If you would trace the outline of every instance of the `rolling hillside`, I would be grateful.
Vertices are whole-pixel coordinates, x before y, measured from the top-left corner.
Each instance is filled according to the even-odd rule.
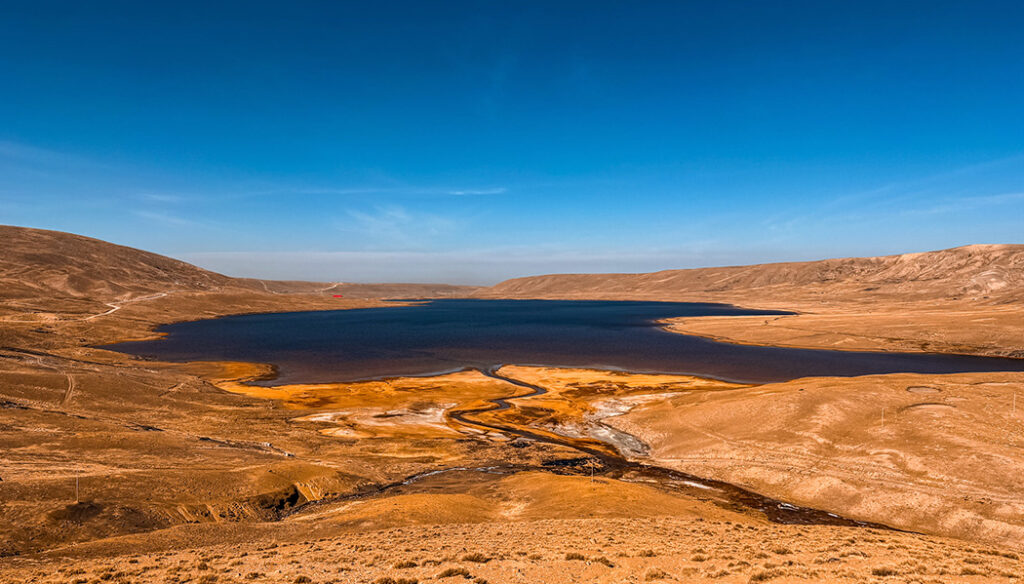
[[[130,296],[156,293],[170,289],[193,290],[208,290],[239,284],[232,279],[171,258],[74,234],[9,226],[0,226],[0,298],[7,300],[27,298],[114,300]],[[242,287],[251,287],[252,283],[243,283]]]
[[[676,270],[637,274],[559,274],[511,279],[477,293],[479,297],[649,299],[668,300],[755,299],[759,301],[828,299],[833,301],[882,299],[913,300],[969,300],[1004,303],[1024,301],[1024,245],[970,245],[946,250],[878,257],[833,259],[806,262]]]
[[[61,232],[10,226],[0,226],[0,300],[10,309],[17,306],[59,311],[67,308],[126,301],[157,294],[219,292],[262,294],[341,294],[358,298],[449,296],[471,292],[475,288],[428,284],[362,284],[272,281],[229,277],[168,257],[83,236]]]

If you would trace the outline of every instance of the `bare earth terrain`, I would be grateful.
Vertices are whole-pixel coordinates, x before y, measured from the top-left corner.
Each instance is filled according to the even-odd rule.
[[[1000,305],[977,305],[934,302],[877,307],[866,304],[831,308],[809,307],[806,312],[790,316],[721,318],[717,317],[672,319],[667,328],[675,332],[703,336],[734,343],[846,350],[893,351],[909,352],[920,351],[1015,357],[1024,358],[1024,311],[1019,303]]]
[[[756,387],[691,377],[514,366],[493,373],[467,371],[435,377],[267,387],[245,383],[268,373],[262,364],[213,362],[177,364],[138,360],[91,346],[111,341],[150,337],[157,324],[245,312],[334,309],[381,305],[380,296],[594,297],[716,301],[799,311],[796,316],[681,319],[670,329],[740,342],[853,349],[941,351],[1020,356],[1022,349],[1022,246],[974,246],[930,254],[626,276],[554,276],[508,282],[487,290],[272,282],[228,278],[163,257],[66,234],[0,226],[0,582],[572,582],[708,581],[723,582],[1016,582],[1024,575],[1019,555],[1024,533],[1024,413],[1016,410],[1024,375],[1008,373],[811,378]]]

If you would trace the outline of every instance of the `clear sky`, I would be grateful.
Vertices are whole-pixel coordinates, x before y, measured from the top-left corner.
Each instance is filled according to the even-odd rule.
[[[555,272],[634,271],[928,250],[974,243],[1024,243],[1024,3],[1015,1],[588,2],[471,2],[47,1],[6,1],[0,11],[0,223],[70,231],[178,257],[232,275],[336,281],[436,281],[488,284],[510,276]]]

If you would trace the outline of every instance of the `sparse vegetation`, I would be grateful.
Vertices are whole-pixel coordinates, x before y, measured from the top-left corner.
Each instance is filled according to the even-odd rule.
[[[749,579],[750,582],[765,582],[784,575],[783,571],[775,569],[769,569],[767,570],[761,570],[752,574]]]
[[[972,577],[1009,578],[1019,572],[1019,564],[996,548],[967,552],[964,548],[920,540],[914,535],[886,535],[887,542],[857,541],[856,549],[887,563],[867,564],[859,554],[850,561],[829,561],[834,551],[851,548],[837,537],[843,532],[826,527],[776,526],[759,529],[756,541],[738,541],[732,525],[708,520],[700,530],[687,520],[666,520],[644,526],[628,519],[564,522],[549,535],[535,533],[529,523],[461,526],[449,533],[435,533],[433,527],[341,536],[320,542],[321,551],[302,543],[282,543],[277,556],[268,560],[250,552],[245,563],[235,567],[238,552],[218,560],[217,548],[201,554],[180,553],[141,555],[137,564],[110,562],[94,567],[79,562],[54,571],[55,576],[48,580],[42,571],[14,581],[34,581],[40,584],[72,584],[77,573],[85,583],[110,582],[114,584],[221,584],[240,581],[295,583],[345,584],[352,581],[374,584],[419,584],[432,581],[486,584],[486,579],[457,564],[476,554],[489,558],[486,568],[501,574],[513,569],[520,570],[523,581],[546,581],[551,569],[563,569],[565,560],[590,564],[572,566],[570,573],[610,568],[615,581],[684,582],[693,580],[766,582],[788,579],[811,582],[850,581],[933,581]],[[689,538],[692,543],[675,553],[665,552],[660,556],[642,556],[647,544],[657,545],[667,538]],[[534,546],[549,549],[570,544],[582,552],[565,552],[530,561]],[[402,578],[396,570],[415,570],[443,562],[430,578],[415,571]],[[769,551],[769,557],[751,564],[748,560],[759,550]],[[396,557],[380,546],[383,541],[403,556]],[[790,543],[794,536],[807,538],[799,547]],[[773,553],[785,541],[789,554]],[[207,571],[196,568],[201,561],[209,564]],[[116,569],[120,566],[135,566],[127,570]]]
[[[467,579],[472,577],[470,573],[467,569],[460,567],[451,567],[453,568],[448,568],[437,574],[436,578],[440,579],[449,578],[453,577],[460,576],[467,578]]]
[[[656,568],[652,568],[647,571],[644,576],[644,580],[649,581],[668,579],[672,576],[663,570]]]

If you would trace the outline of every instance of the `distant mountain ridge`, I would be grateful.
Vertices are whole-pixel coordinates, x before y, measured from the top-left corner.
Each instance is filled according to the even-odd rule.
[[[994,302],[1018,302],[1024,300],[1024,245],[994,244],[990,245],[972,245],[937,251],[876,257],[831,259],[816,261],[673,270],[635,274],[558,274],[511,279],[477,292],[478,297],[535,298],[599,298],[681,300],[751,297],[762,299],[809,299],[831,297],[835,299],[884,297],[911,300],[968,300]]]

